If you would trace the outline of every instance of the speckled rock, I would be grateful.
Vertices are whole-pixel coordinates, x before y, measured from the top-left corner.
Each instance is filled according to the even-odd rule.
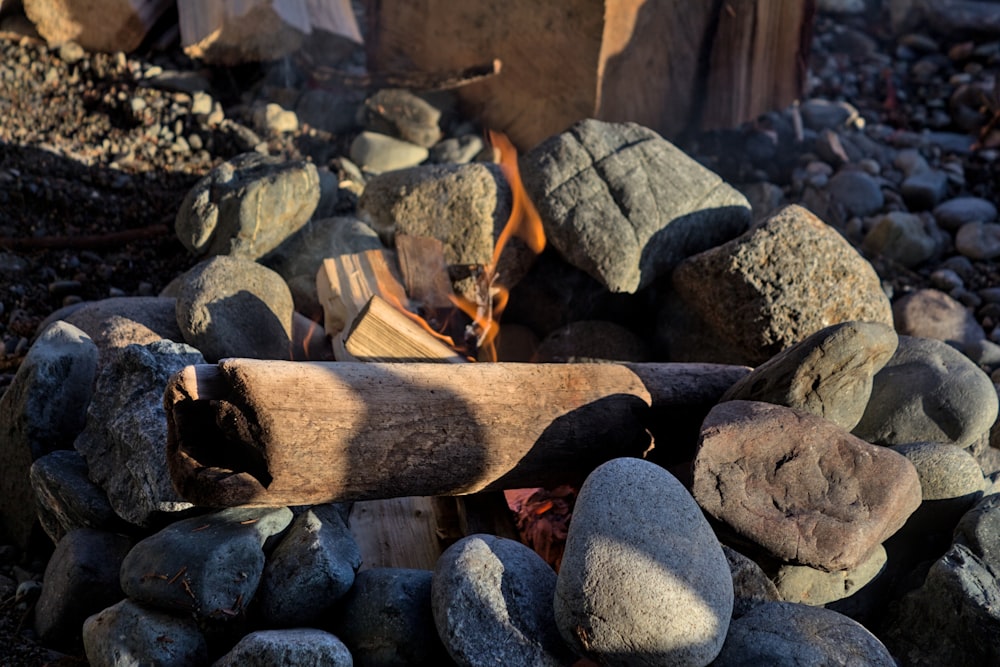
[[[758,365],[783,349],[830,325],[847,321],[869,321],[892,325],[891,307],[873,268],[841,235],[801,206],[788,206],[743,236],[684,260],[673,273],[674,286],[682,299],[718,337],[728,342],[734,354],[739,354],[748,365]]]
[[[767,602],[780,601],[781,597],[776,587],[757,563],[741,553],[723,544],[723,548],[733,576],[734,592],[734,606],[732,615],[734,619],[744,615],[754,608]]]
[[[807,566],[786,564],[779,566],[773,578],[780,597],[784,601],[804,604],[812,606],[822,606],[851,596],[868,584],[883,571],[887,561],[886,551],[880,544],[868,558],[855,567],[849,569],[830,572]]]
[[[722,548],[701,511],[678,480],[661,467],[641,459],[612,459],[593,471],[582,486],[574,510],[556,587],[555,614],[560,633],[579,653],[605,665],[707,665],[718,654],[726,635],[733,606],[733,578]]]
[[[147,608],[133,601],[126,599],[88,618],[83,625],[83,638],[87,660],[92,667],[123,667],[127,665],[168,665],[179,667],[200,667],[208,662],[208,649],[206,641],[194,619],[189,616],[177,616]]]
[[[869,253],[881,255],[906,267],[913,268],[925,262],[933,256],[938,249],[938,242],[927,230],[920,216],[900,211],[893,211],[880,216],[864,238],[862,248]]]
[[[981,326],[967,307],[947,294],[936,289],[920,289],[904,296],[895,302],[892,309],[896,327],[899,334],[915,337],[937,339],[963,350],[985,339],[985,333]]]
[[[919,442],[893,446],[892,448],[910,460],[916,469],[920,480],[922,492],[922,504],[910,518],[908,527],[915,533],[926,533],[934,531],[950,532],[961,517],[982,495],[986,485],[982,469],[970,451],[949,444],[930,442]]]
[[[580,363],[606,361],[646,362],[650,360],[651,352],[643,340],[627,328],[612,322],[585,320],[571,323],[551,333],[542,340],[536,351],[536,361],[541,362]]]
[[[279,665],[322,665],[326,667],[353,667],[354,663],[351,654],[343,642],[334,635],[319,629],[306,628],[283,630],[259,630],[244,636],[230,651],[213,663],[213,667],[273,667]]]

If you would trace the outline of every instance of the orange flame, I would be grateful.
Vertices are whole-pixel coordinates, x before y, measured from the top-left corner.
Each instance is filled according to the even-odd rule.
[[[476,333],[477,344],[489,361],[497,361],[495,339],[499,331],[499,318],[506,306],[509,296],[509,289],[500,283],[497,268],[502,253],[512,237],[518,237],[537,255],[544,249],[546,241],[540,216],[524,189],[517,163],[517,151],[505,134],[489,131],[489,141],[500,153],[499,165],[512,191],[512,210],[507,222],[498,237],[490,263],[484,270],[480,282],[481,288],[475,303],[460,296],[451,296],[452,303],[473,320],[473,328]]]

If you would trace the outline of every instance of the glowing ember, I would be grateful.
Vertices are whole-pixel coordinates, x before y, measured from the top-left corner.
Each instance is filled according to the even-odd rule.
[[[477,345],[489,361],[496,361],[497,357],[494,342],[499,330],[498,320],[506,305],[509,295],[509,289],[501,284],[497,269],[500,257],[512,237],[520,238],[534,254],[541,254],[546,242],[540,216],[525,191],[517,164],[517,151],[507,137],[501,133],[489,131],[490,144],[500,152],[500,166],[512,191],[512,209],[509,219],[498,237],[490,263],[483,271],[478,281],[480,288],[475,302],[456,296],[451,297],[454,304],[473,320],[472,328]]]

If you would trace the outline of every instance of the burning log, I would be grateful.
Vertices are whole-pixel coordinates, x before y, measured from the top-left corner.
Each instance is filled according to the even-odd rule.
[[[460,100],[489,127],[506,132],[518,147],[529,148],[583,118],[638,122],[670,138],[691,126],[701,125],[703,109],[712,111],[706,120],[728,127],[792,102],[802,88],[805,71],[802,65],[811,32],[811,17],[816,0],[741,0],[737,2],[693,2],[686,0],[570,0],[559,2],[468,0],[459,4],[445,0],[380,0],[368,3],[368,65],[381,71],[420,69],[429,72],[454,70],[499,57],[504,67],[498,75],[456,90]],[[738,94],[731,103],[713,105],[732,92],[727,84],[735,85]],[[703,99],[708,84],[721,87]]]
[[[306,37],[318,29],[359,44],[362,40],[349,0],[177,0],[181,38],[185,51],[189,56],[217,64],[231,65],[251,61],[277,60],[301,48]]]
[[[164,400],[168,416],[168,460],[172,481],[183,498],[205,506],[294,505],[407,496],[460,495],[486,490],[557,485],[581,480],[599,463],[617,456],[643,456],[657,434],[666,445],[671,434],[658,433],[660,411],[705,413],[747,368],[707,364],[440,364],[308,363],[231,359],[212,365],[189,366],[170,380]]]
[[[25,14],[35,25],[40,35],[52,46],[72,41],[90,51],[111,52],[117,51],[130,52],[137,48],[157,21],[173,3],[169,0],[22,0]]]

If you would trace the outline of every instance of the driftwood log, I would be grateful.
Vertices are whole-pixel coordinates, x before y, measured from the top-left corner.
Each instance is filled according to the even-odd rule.
[[[706,364],[531,364],[313,363],[228,359],[213,365],[189,366],[171,379],[164,398],[168,421],[168,463],[174,485],[184,499],[202,506],[293,505],[392,497],[459,495],[484,491],[578,482],[600,463],[618,456],[643,456],[655,436],[663,447],[670,444],[670,433],[660,432],[660,412],[705,414],[731,384],[748,372],[742,367]]]

